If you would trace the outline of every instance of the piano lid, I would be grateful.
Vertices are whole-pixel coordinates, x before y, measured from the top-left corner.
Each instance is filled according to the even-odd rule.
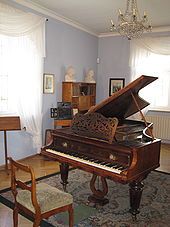
[[[159,78],[155,77],[154,77],[142,75],[138,78],[108,98],[96,105],[90,108],[89,112],[87,113],[91,113],[95,112],[100,113],[106,117],[117,117],[119,121],[120,121],[136,113],[150,104],[146,101],[140,97],[138,95],[139,90],[143,88],[149,84]],[[134,96],[138,105],[138,108],[135,102],[133,96]]]

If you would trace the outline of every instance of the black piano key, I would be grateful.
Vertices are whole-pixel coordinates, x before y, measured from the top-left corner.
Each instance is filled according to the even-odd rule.
[[[115,165],[110,168],[113,168],[118,170],[120,166],[121,165]]]
[[[105,165],[108,166],[114,163],[106,162]]]
[[[97,160],[93,161],[97,164],[99,164],[103,162],[100,160],[95,159]]]
[[[94,158],[90,158],[89,161],[94,162],[95,162],[95,159]]]
[[[120,165],[116,167],[116,169],[121,170],[122,168],[122,166]]]
[[[122,166],[118,168],[118,170],[122,170],[126,168]]]
[[[115,167],[118,169],[122,167],[123,166],[119,164]]]
[[[89,160],[89,157],[88,156],[84,156],[83,159],[85,160]]]
[[[74,154],[74,157],[79,157],[79,154],[75,153],[77,154]]]
[[[100,163],[102,165],[106,165],[110,163],[104,161]]]
[[[111,163],[107,163],[106,166],[109,167],[111,166]]]
[[[110,163],[106,166],[111,167],[115,167],[116,168],[118,164],[116,163]]]
[[[76,157],[78,156],[78,153],[74,152],[71,152],[70,155]]]
[[[129,168],[126,166],[122,166],[121,170],[123,170],[121,171],[125,170]]]
[[[83,159],[84,155],[79,155],[79,158]]]

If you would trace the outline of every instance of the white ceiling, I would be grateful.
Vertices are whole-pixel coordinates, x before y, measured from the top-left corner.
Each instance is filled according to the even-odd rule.
[[[44,13],[48,16],[56,17],[61,19],[63,21],[70,23],[74,25],[97,35],[100,35],[104,33],[109,33],[110,19],[112,19],[116,24],[117,20],[118,12],[119,7],[123,13],[126,7],[126,0],[67,0],[14,0],[14,1],[30,7]],[[157,29],[166,30],[170,28],[170,0],[137,0],[137,3],[140,14],[142,15],[144,11],[146,11],[150,21],[153,28]]]

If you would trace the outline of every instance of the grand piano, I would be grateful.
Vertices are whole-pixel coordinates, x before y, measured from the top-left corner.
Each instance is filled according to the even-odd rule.
[[[161,141],[153,136],[153,124],[146,121],[144,116],[141,110],[150,104],[139,96],[139,91],[147,85],[156,80],[158,78],[142,75],[122,89],[98,104],[92,107],[87,113],[75,115],[71,127],[51,130],[48,135],[48,144],[42,147],[41,154],[49,158],[55,159],[60,162],[60,166],[61,178],[64,190],[66,190],[66,186],[68,182],[68,174],[69,166],[76,167],[93,174],[90,182],[89,182],[92,193],[88,199],[91,202],[98,203],[104,205],[109,202],[106,195],[108,191],[107,178],[123,184],[129,184],[130,206],[130,211],[134,218],[139,212],[140,202],[144,185],[143,181],[151,171],[159,167]],[[129,118],[139,111],[142,120],[133,120]],[[100,188],[96,188],[96,182],[97,178],[101,181]]]

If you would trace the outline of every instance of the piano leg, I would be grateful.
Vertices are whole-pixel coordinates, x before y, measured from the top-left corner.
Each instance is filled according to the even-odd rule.
[[[90,182],[90,186],[91,190],[93,193],[93,195],[90,195],[88,198],[89,202],[95,203],[96,206],[98,204],[102,206],[108,203],[110,201],[106,198],[103,197],[108,193],[108,186],[105,178],[103,177],[98,178],[101,179],[102,187],[103,190],[97,189],[96,190],[95,184],[97,177],[97,175],[93,174],[92,178]]]
[[[66,163],[61,163],[60,166],[61,179],[61,183],[63,186],[63,190],[66,191],[66,187],[68,183],[67,179],[68,181],[68,175],[69,165]]]
[[[141,199],[143,188],[144,186],[142,182],[137,182],[135,181],[129,184],[130,188],[129,190],[130,194],[130,208],[131,206],[130,210],[129,210],[132,215],[133,215],[134,219],[136,219],[136,215],[140,212],[139,209]]]

